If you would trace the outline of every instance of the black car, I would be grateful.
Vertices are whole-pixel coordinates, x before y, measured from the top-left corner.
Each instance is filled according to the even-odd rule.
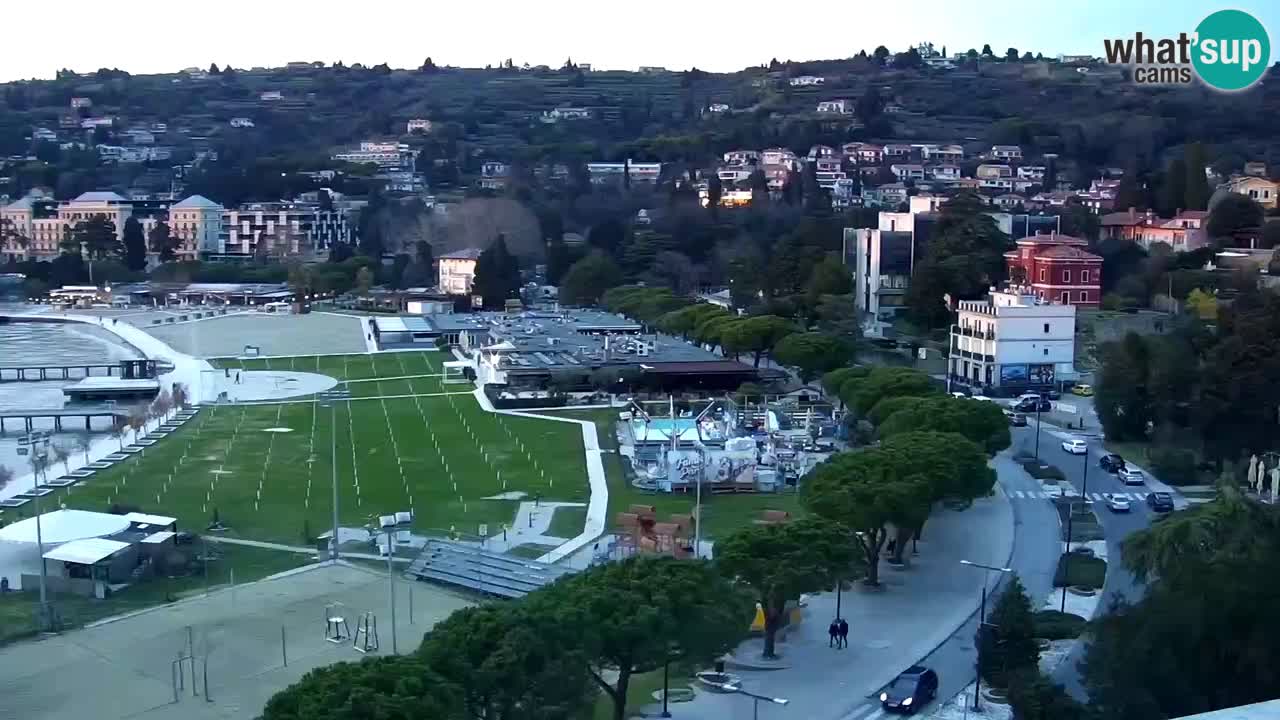
[[[1042,397],[1038,399],[1032,398],[1026,398],[1020,401],[1015,405],[1014,409],[1020,412],[1028,413],[1043,412],[1049,412],[1052,408],[1052,403],[1047,399]]]
[[[1153,512],[1162,513],[1172,512],[1175,509],[1172,494],[1165,492],[1153,492],[1147,496],[1147,504]]]
[[[1028,426],[1028,419],[1026,415],[1022,413],[1011,413],[1009,416],[1010,425],[1016,427],[1024,427]]]
[[[897,677],[880,695],[882,706],[886,711],[897,711],[912,715],[937,695],[939,683],[937,672],[922,666],[911,666]]]
[[[1099,467],[1111,473],[1117,473],[1126,467],[1124,459],[1117,454],[1112,453],[1103,455],[1099,459]]]

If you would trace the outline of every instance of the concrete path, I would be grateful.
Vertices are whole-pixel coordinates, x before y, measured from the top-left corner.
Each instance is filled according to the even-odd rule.
[[[841,594],[841,614],[851,624],[848,650],[828,649],[827,625],[836,614],[836,594],[829,592],[810,597],[803,621],[777,646],[786,668],[774,670],[731,669],[742,676],[745,689],[791,700],[786,707],[760,704],[759,718],[830,720],[865,714],[869,699],[907,666],[932,653],[977,611],[985,575],[959,564],[962,559],[999,566],[1007,565],[1013,545],[1013,511],[1005,495],[998,493],[963,511],[938,510],[931,516],[910,566],[901,570],[881,565],[882,590],[872,591],[857,585]],[[750,713],[750,702],[741,696],[700,693],[694,701],[674,706],[672,715],[681,719],[718,720]],[[742,645],[734,655],[744,661],[758,657],[763,640],[753,639]]]
[[[490,537],[484,543],[484,549],[494,552],[504,552],[517,546],[530,544],[554,546],[559,546],[565,543],[568,539],[547,534],[556,508],[586,507],[586,503],[568,502],[545,502],[522,501],[519,505],[514,520],[507,530],[490,528]]]
[[[477,388],[472,394],[483,409],[489,412],[520,417],[529,417],[553,421],[577,424],[581,427],[586,457],[590,494],[585,525],[582,533],[537,559],[540,562],[554,563],[571,555],[597,539],[604,533],[608,510],[608,490],[595,423],[576,419],[507,410],[496,409],[481,389]]]

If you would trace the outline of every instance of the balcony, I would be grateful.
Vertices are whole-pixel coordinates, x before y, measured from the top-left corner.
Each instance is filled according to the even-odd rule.
[[[988,363],[994,363],[994,356],[992,355],[977,353],[964,350],[953,350],[951,355],[971,360]]]
[[[984,331],[973,328],[952,326],[952,330],[953,334],[979,339],[992,341],[995,340],[995,333],[992,331]]]

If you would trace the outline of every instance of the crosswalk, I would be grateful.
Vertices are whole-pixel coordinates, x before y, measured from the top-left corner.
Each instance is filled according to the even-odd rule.
[[[1007,490],[1000,488],[999,493],[1011,499],[1055,499],[1059,497],[1082,497],[1079,492],[1071,489],[1060,492],[1049,492],[1025,490]],[[1109,493],[1113,497],[1137,501],[1145,500],[1149,493],[1138,491]],[[1105,500],[1104,493],[1091,492],[1087,494],[1088,499],[1100,502]]]
[[[878,703],[869,702],[856,708],[841,718],[841,720],[879,720],[886,715],[882,706]]]

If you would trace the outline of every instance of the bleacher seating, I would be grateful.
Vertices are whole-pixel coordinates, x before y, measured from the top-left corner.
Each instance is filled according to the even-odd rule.
[[[406,572],[407,578],[441,583],[474,590],[485,594],[508,598],[519,598],[573,571],[569,568],[541,563],[508,555],[486,551],[466,544],[442,540],[431,540],[426,545],[422,553],[410,566]]]

